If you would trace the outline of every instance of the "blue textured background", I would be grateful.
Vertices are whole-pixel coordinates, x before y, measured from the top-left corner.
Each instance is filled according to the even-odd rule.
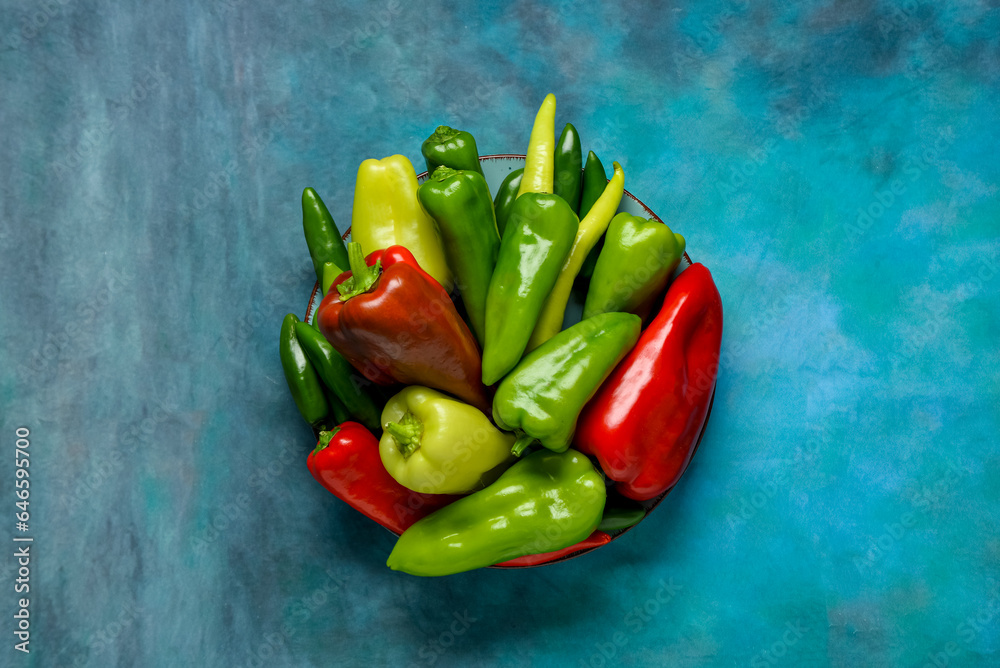
[[[1000,14],[996,2],[729,1],[676,4],[626,2],[585,9],[520,2],[488,10],[460,2],[379,0],[364,7],[312,2],[2,2],[0,42],[0,395],[1,401],[0,536],[14,536],[14,428],[31,430],[31,655],[13,651],[14,558],[0,550],[0,666],[601,665],[996,665],[1000,660],[1000,488],[998,359]],[[299,223],[302,187],[316,186],[341,224],[349,220],[356,166],[365,158],[403,153],[420,165],[419,142],[441,122],[472,130],[483,153],[524,152],[534,112],[548,91],[558,95],[558,123],[575,122],[587,148],[624,165],[627,186],[688,239],[690,255],[711,267],[723,296],[726,320],[723,368],[709,430],[690,472],[656,513],[622,540],[582,559],[529,572],[480,571],[431,581],[390,572],[384,565],[393,537],[320,489],[303,466],[311,436],[288,395],[275,350],[280,316],[303,311],[314,277]]]

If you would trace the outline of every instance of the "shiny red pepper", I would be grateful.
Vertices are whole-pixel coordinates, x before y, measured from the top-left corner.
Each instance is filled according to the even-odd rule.
[[[496,566],[511,567],[527,567],[540,565],[554,561],[564,556],[586,549],[595,548],[606,544],[611,541],[611,536],[603,531],[595,530],[592,534],[580,542],[562,549],[546,553],[527,555],[498,564]]]
[[[617,483],[616,489],[626,497],[641,501],[653,498],[673,486],[684,472],[707,416],[718,373],[723,322],[721,298],[708,269],[700,264],[693,264],[678,276],[668,290],[661,309],[627,357],[622,361],[580,414],[574,445],[582,452],[596,456],[604,472]]]
[[[386,470],[381,462],[378,439],[359,423],[345,422],[333,430],[322,432],[316,448],[307,458],[307,467],[315,479],[329,491],[355,509],[398,535],[418,520],[458,498],[450,495],[429,495],[412,491],[397,483]]]
[[[370,380],[383,385],[398,383],[431,387],[451,394],[489,414],[492,405],[482,382],[481,357],[475,338],[456,310],[448,294],[437,281],[421,269],[411,253],[403,246],[394,246],[363,256],[359,245],[351,243],[348,250],[352,271],[346,271],[336,279],[317,309],[317,322],[320,331],[345,358]]]

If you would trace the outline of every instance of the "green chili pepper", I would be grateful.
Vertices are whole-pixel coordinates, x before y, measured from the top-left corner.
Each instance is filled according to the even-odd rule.
[[[635,313],[643,317],[649,313],[654,299],[664,290],[684,251],[685,241],[681,235],[672,232],[668,226],[655,220],[649,220],[623,212],[616,215],[609,225],[605,238],[605,244],[595,267],[583,310],[584,319],[603,312],[620,311]]]
[[[351,420],[351,416],[347,409],[335,394],[327,387],[324,393],[329,406],[329,411],[328,416],[332,416],[336,425],[339,425]]]
[[[438,167],[418,189],[418,198],[425,209],[437,223],[444,246],[446,260],[453,273],[473,329],[481,345],[485,338],[485,315],[487,295],[500,244],[500,238],[497,231],[493,205],[485,178],[477,172],[456,170],[448,167]]]
[[[574,243],[579,225],[576,215],[563,199],[553,194],[539,193],[526,193],[515,200],[501,245],[487,295],[485,323],[486,331],[482,363],[483,382],[487,385],[495,383],[517,364],[525,350],[546,298],[551,290]]]
[[[524,170],[524,167],[511,171],[503,181],[494,199],[494,208],[498,232],[501,239],[512,207],[517,196]]]
[[[608,182],[608,178],[604,167],[597,155],[593,151],[589,151],[583,173],[582,188],[579,212],[580,219],[583,219],[603,193]],[[592,275],[605,238],[601,237],[586,259],[578,275],[580,279],[589,279]]]
[[[627,528],[636,524],[644,518],[646,514],[646,509],[638,504],[631,506],[605,506],[603,513],[602,519],[598,526],[598,530],[608,532],[615,531]]]
[[[589,536],[600,521],[606,499],[605,487],[601,475],[586,457],[573,449],[562,453],[538,451],[516,462],[493,483],[484,489],[457,500],[415,523],[400,536],[386,563],[391,569],[421,576],[439,576],[462,572],[499,563],[525,555],[549,552],[573,545]]]
[[[494,422],[502,429],[517,433],[518,439],[511,451],[517,456],[537,438],[545,448],[558,452],[565,451],[571,442],[579,413],[618,363],[638,341],[642,320],[636,315],[620,313],[604,313],[582,321],[557,334],[527,355],[500,384],[493,401]]]
[[[314,427],[319,427],[328,415],[329,407],[316,371],[306,355],[296,336],[296,324],[300,322],[296,315],[289,313],[283,320],[280,332],[279,347],[279,356],[287,383],[297,407],[307,422]]]
[[[294,327],[295,336],[302,349],[323,382],[339,399],[354,418],[370,430],[377,432],[381,430],[381,410],[372,397],[362,390],[353,375],[353,367],[314,327],[302,322],[295,322]]]
[[[325,262],[331,261],[342,267],[348,266],[348,256],[342,237],[333,219],[323,201],[313,188],[305,188],[302,195],[303,229],[318,281],[322,281],[323,267]]]
[[[554,160],[554,193],[562,197],[581,218],[586,214],[580,214],[582,155],[580,138],[575,128],[572,124],[567,123],[556,145]]]
[[[422,144],[421,151],[426,163],[428,174],[433,174],[436,169],[441,166],[446,166],[456,170],[468,170],[483,174],[479,159],[478,150],[474,136],[468,132],[441,125]]]

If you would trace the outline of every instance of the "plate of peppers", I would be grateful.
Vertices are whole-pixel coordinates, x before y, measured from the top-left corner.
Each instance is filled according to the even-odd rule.
[[[624,187],[624,171],[616,161],[610,178],[593,150],[583,159],[580,137],[571,123],[555,136],[555,96],[548,95],[536,115],[526,154],[481,155],[471,133],[440,125],[420,147],[428,170],[419,176],[405,155],[363,161],[358,170],[350,227],[342,234],[316,190],[303,191],[303,227],[317,279],[303,319],[288,313],[281,326],[279,354],[296,407],[315,431],[318,443],[305,462],[316,480],[341,500],[399,536],[386,565],[418,576],[441,576],[485,567],[524,568],[575,558],[619,538],[658,505],[682,476],[701,440],[710,413],[718,373],[722,331],[722,301],[707,267],[690,261],[685,241]]]

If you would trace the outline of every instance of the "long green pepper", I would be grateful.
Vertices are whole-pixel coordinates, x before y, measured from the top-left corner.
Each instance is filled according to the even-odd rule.
[[[502,241],[487,295],[485,326],[486,330],[482,366],[484,384],[491,385],[499,380],[518,363],[527,345],[546,298],[554,285],[564,262],[574,243],[579,225],[576,215],[562,197],[546,193],[525,193],[516,199]]]
[[[318,427],[324,422],[329,411],[329,406],[317,373],[304,352],[296,336],[295,325],[301,321],[293,314],[289,313],[283,318],[279,339],[279,356],[285,377],[295,403],[303,417],[312,427]]]
[[[516,462],[488,487],[457,500],[415,523],[400,536],[387,561],[391,569],[421,576],[439,576],[462,572],[499,563],[522,556],[553,551],[576,544],[591,534],[601,520],[606,498],[606,489],[601,475],[587,457],[572,449],[559,454],[543,450],[534,453]]]
[[[524,168],[522,167],[511,172],[506,176],[498,190],[494,199],[494,208],[498,232],[502,239],[510,212],[517,197],[523,175]]]
[[[341,267],[348,267],[348,256],[344,242],[334,220],[323,201],[313,188],[305,188],[302,195],[303,225],[304,233],[318,282],[323,280],[323,263],[332,262]]]
[[[493,205],[485,178],[478,172],[439,167],[418,189],[417,194],[421,204],[437,223],[444,247],[446,260],[453,273],[474,332],[481,345],[485,340],[485,318],[487,295],[500,245]]]
[[[575,127],[568,122],[556,144],[554,160],[554,193],[564,199],[581,219],[585,214],[580,213],[582,154],[580,138]]]
[[[381,409],[372,398],[356,384],[353,374],[355,369],[343,356],[338,353],[319,331],[312,326],[302,322],[296,322],[294,326],[297,340],[323,382],[342,403],[348,413],[367,428],[376,433],[381,430],[380,416]]]
[[[583,173],[579,215],[581,219],[585,217],[595,203],[603,193],[608,181],[606,170],[595,152],[589,151]],[[580,279],[589,279],[592,275],[599,255],[604,243],[604,237],[601,237],[586,259],[578,275]]]
[[[518,455],[537,439],[544,447],[556,452],[564,452],[571,444],[579,413],[619,362],[638,341],[642,321],[637,315],[621,313],[605,313],[580,322],[555,335],[526,356],[500,384],[493,401],[494,422],[502,429],[518,433],[518,439],[512,449],[513,454]]]

